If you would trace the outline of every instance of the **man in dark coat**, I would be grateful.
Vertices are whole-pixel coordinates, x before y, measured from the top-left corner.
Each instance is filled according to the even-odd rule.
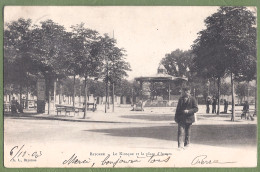
[[[245,115],[245,119],[249,119],[249,105],[248,101],[245,101],[244,105],[243,106],[243,114],[241,116],[241,120],[243,115],[244,117]]]
[[[209,113],[210,111],[211,98],[208,96],[206,102],[206,113]]]
[[[224,113],[227,113],[228,107],[228,102],[225,98],[224,100]]]
[[[190,88],[188,87],[184,87],[182,90],[182,97],[179,98],[178,104],[176,109],[175,120],[177,124],[178,122],[178,147],[181,148],[188,147],[190,143],[191,125],[195,122],[195,118],[194,113],[196,113],[198,110],[198,106],[196,101],[190,94]]]
[[[216,113],[216,110],[217,100],[215,96],[213,96],[212,105],[212,113]]]
[[[13,113],[17,113],[18,103],[16,99],[15,98],[14,96],[13,99],[11,101],[11,112]]]

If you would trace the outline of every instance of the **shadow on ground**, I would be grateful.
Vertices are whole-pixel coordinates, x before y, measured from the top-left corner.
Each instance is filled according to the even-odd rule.
[[[148,114],[143,114],[141,115],[127,115],[119,116],[122,118],[137,119],[153,121],[174,121],[174,114],[152,114],[154,115]],[[197,117],[198,121],[199,119],[212,118],[220,118],[218,117],[225,118],[231,118],[231,114],[222,114],[218,115],[214,114],[209,114],[205,115],[197,115]],[[239,117],[240,119],[240,114],[236,114],[237,115],[234,117]]]
[[[77,116],[67,115],[49,116],[35,116],[39,114],[35,113],[31,113],[33,114],[27,113],[17,113],[15,114],[4,114],[4,116],[5,118],[21,120],[57,120],[62,121],[79,122],[84,122],[101,123],[123,123],[121,122],[108,121],[104,121],[88,120],[91,118],[87,117],[84,119],[88,119],[87,121],[82,118],[83,117]],[[126,123],[125,121],[124,123]]]
[[[37,115],[40,113],[33,112],[19,113],[4,112],[4,117],[11,117],[24,116],[28,116],[28,117]]]
[[[191,142],[195,144],[202,144],[214,146],[228,146],[232,147],[237,146],[256,146],[257,140],[257,126],[253,124],[242,125],[236,124],[238,125],[196,125],[192,126],[192,131]],[[150,127],[128,128],[111,129],[89,130],[85,130],[88,131],[102,133],[112,136],[127,137],[137,137],[157,139],[177,141],[177,124],[172,126],[158,126]]]
[[[135,119],[139,119],[153,121],[174,121],[174,115],[172,114],[154,115],[148,114],[146,115],[125,115],[120,117],[124,118]]]

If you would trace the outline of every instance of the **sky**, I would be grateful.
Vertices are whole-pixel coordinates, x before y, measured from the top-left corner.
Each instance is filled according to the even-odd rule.
[[[37,24],[48,19],[52,19],[55,22],[63,26],[69,30],[70,26],[82,23],[83,22],[87,28],[93,29],[97,31],[102,35],[106,33],[112,37],[114,31],[114,37],[117,41],[117,47],[126,49],[126,61],[130,63],[132,71],[128,72],[129,77],[125,79],[131,80],[136,77],[154,75],[157,71],[157,69],[161,60],[165,55],[177,49],[186,50],[190,49],[193,42],[197,37],[197,33],[205,28],[204,21],[206,18],[217,11],[218,7],[214,6],[193,7],[185,6],[156,6],[152,7],[144,6],[108,6],[104,7],[100,6],[66,6],[60,7],[48,6],[6,6],[4,10],[4,22],[10,22],[19,18],[32,19],[32,24]]]

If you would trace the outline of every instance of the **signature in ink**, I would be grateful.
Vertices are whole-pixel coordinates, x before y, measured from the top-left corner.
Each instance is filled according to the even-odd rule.
[[[214,160],[208,159],[208,156],[206,155],[201,155],[197,156],[192,160],[191,165],[195,165],[198,164],[202,165],[213,164],[220,164],[233,163],[237,163],[235,162],[222,162],[218,160]]]

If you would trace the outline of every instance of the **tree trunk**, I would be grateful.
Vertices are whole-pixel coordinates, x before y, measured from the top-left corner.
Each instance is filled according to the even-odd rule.
[[[112,85],[112,104],[113,102],[112,112],[114,112],[114,82]]]
[[[131,101],[133,108],[134,106],[134,91],[133,87],[131,91],[132,93],[132,103]]]
[[[216,78],[214,76],[214,86],[213,95],[216,96],[215,87],[216,89]]]
[[[22,100],[22,86],[20,84],[19,88],[19,92],[20,96],[19,97],[19,102],[21,106]]]
[[[27,84],[26,91],[26,98],[25,107],[28,111],[29,107],[29,101],[28,103],[29,99],[29,89]]]
[[[80,91],[79,96],[79,106],[81,106],[81,86],[80,84],[80,88],[79,93]]]
[[[170,83],[169,81],[168,90],[168,103],[170,106],[171,94],[171,88]]]
[[[257,114],[257,78],[256,76],[255,87],[255,114]]]
[[[73,83],[73,101],[72,99],[73,103],[73,108],[75,105],[75,73],[73,77],[74,77],[73,80],[74,78]]]
[[[231,121],[234,121],[235,119],[235,99],[234,90],[234,86],[233,73],[231,73],[231,84],[232,98],[232,110]]]
[[[50,110],[51,96],[51,91],[49,89],[48,94],[48,115],[50,115]]]
[[[247,81],[247,100],[249,103],[249,81]]]
[[[108,82],[108,93],[107,91],[108,96],[108,100],[107,104],[108,102],[107,109],[111,108],[109,107],[110,103],[110,94],[109,96],[110,86]]]
[[[22,86],[20,85],[19,90],[20,98],[19,99],[20,103],[19,101],[20,106],[21,107],[18,107],[23,109],[23,105],[22,96]]]
[[[105,114],[107,112],[107,108],[109,109],[109,106],[107,107],[108,99],[108,57],[106,57],[106,94],[105,107]]]
[[[59,104],[62,104],[63,100],[62,91],[62,83],[60,83],[60,89],[59,100]]]
[[[207,84],[208,84],[207,91],[207,96],[210,96],[210,81],[208,79]]]
[[[220,89],[221,79],[222,78],[218,77],[218,97],[217,95],[218,100],[218,104],[217,115],[219,115],[220,111]]]
[[[85,119],[86,118],[87,110],[87,100],[88,96],[87,95],[88,91],[87,84],[87,77],[85,77],[84,86],[85,93],[84,100],[84,114],[83,118]]]
[[[105,104],[105,113],[107,113],[107,105],[108,91],[108,87],[107,89],[108,85],[108,82],[106,80],[106,91]]]
[[[56,83],[57,83],[55,79],[54,81],[54,90],[53,88],[54,94],[53,93],[54,97],[54,103],[53,104],[55,109],[56,101]]]

